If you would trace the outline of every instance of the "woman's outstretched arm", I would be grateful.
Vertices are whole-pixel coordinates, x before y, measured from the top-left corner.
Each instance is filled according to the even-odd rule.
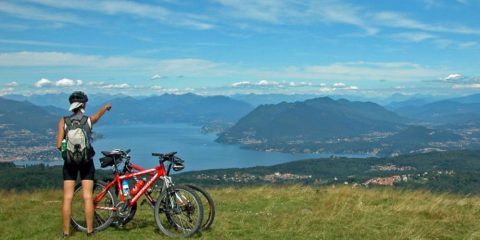
[[[112,107],[113,106],[109,103],[107,103],[101,108],[97,111],[97,113],[90,117],[91,123],[94,124],[102,117],[107,110],[109,111]]]

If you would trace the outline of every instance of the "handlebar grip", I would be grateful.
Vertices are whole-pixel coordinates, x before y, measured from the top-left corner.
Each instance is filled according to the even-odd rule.
[[[130,153],[131,149],[127,149],[125,152],[126,154]]]
[[[161,157],[164,155],[161,153],[152,153],[152,156],[156,156]]]

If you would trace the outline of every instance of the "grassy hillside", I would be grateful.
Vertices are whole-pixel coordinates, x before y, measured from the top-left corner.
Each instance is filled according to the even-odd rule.
[[[373,189],[341,187],[335,188],[331,186],[319,188],[297,186],[279,187],[264,186],[260,187],[209,189],[217,204],[217,216],[211,230],[204,232],[194,239],[476,239],[480,238],[480,197],[467,197],[445,194],[434,194],[423,191],[401,191],[388,188],[377,188]],[[61,234],[61,222],[60,209],[62,192],[58,190],[43,190],[32,193],[1,192],[0,205],[0,232],[3,239],[57,239]],[[157,231],[154,224],[152,211],[145,205],[139,207],[139,212],[135,219],[123,229],[112,227],[95,235],[94,239],[169,239]],[[71,239],[87,239],[83,233],[76,232]]]

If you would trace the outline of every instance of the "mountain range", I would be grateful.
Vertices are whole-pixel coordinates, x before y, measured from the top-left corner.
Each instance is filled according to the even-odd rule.
[[[232,124],[253,109],[253,106],[241,101],[232,99],[224,96],[203,96],[192,94],[175,95],[173,94],[166,94],[158,96],[142,97],[133,97],[121,95],[109,95],[91,94],[86,109],[87,115],[92,115],[107,102],[112,104],[113,110],[103,117],[101,123],[106,124],[154,123],[180,122],[200,125],[212,122],[228,122]],[[15,111],[22,108],[12,106],[28,106],[36,111],[29,111],[32,118],[24,117],[18,117],[21,119],[38,119],[37,115],[41,115],[46,119],[53,116],[56,120],[61,116],[69,115],[71,113],[66,110],[69,107],[67,94],[48,94],[44,95],[34,95],[30,96],[14,95],[9,95],[10,100],[4,98],[0,110],[9,111],[15,114],[28,114],[28,112]],[[11,117],[10,121],[17,117]]]
[[[59,117],[56,116],[47,111],[47,110],[26,101],[16,101],[3,98],[0,97],[0,124],[3,130],[14,130],[16,131],[24,129],[37,133],[43,133],[47,130],[56,129]]]
[[[475,95],[470,97],[458,98],[417,105],[408,105],[397,108],[395,111],[398,115],[402,116],[416,122],[420,121],[424,123],[436,125],[448,124],[461,125],[476,125],[480,124],[480,99],[478,103]]]
[[[229,122],[233,123],[253,109],[253,106],[241,101],[236,100],[223,96],[203,96],[192,94],[175,95],[173,94],[166,94],[159,96],[153,96],[144,98],[122,97],[113,99],[109,101],[112,105],[112,111],[105,115],[101,122],[108,123],[126,124],[133,123],[172,123],[176,122],[189,123],[197,125],[201,125],[212,122]],[[95,112],[100,106],[91,106],[88,111]]]
[[[428,97],[414,96],[406,100],[404,95],[390,97],[401,101],[392,101],[383,107],[377,103],[322,97],[292,102],[282,102],[275,104],[261,104],[256,107],[243,101],[224,96],[203,96],[192,94],[133,97],[121,95],[98,95],[92,94],[87,105],[87,114],[92,115],[106,102],[112,103],[113,109],[101,119],[100,124],[169,123],[187,123],[204,126],[201,131],[210,132],[221,132],[216,140],[222,143],[239,144],[252,149],[291,152],[381,153],[383,155],[416,151],[423,149],[476,149],[480,146],[480,94],[435,101]],[[12,130],[16,131],[24,129],[39,133],[48,129],[55,130],[58,117],[68,115],[68,94],[50,94],[46,95],[19,96],[13,95],[7,96],[21,101],[0,98],[0,130]],[[276,101],[281,99],[282,95],[271,95],[267,96],[251,95],[249,102],[262,101]],[[309,97],[306,95],[297,95],[290,99]],[[29,99],[36,104],[31,103],[21,99]]]
[[[397,129],[403,124],[404,120],[396,114],[385,109],[377,104],[369,102],[352,102],[344,99],[334,100],[328,97],[321,97],[300,102],[288,103],[284,102],[279,104],[261,105],[240,120],[235,125],[219,136],[218,141],[222,142],[233,143],[241,142],[247,139],[253,139],[265,142],[270,142],[301,140],[313,141],[336,137],[351,137],[375,131],[389,131]]]

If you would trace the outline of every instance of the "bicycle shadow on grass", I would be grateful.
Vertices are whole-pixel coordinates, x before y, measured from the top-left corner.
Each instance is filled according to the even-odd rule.
[[[116,229],[120,231],[124,231],[128,232],[132,230],[144,229],[150,227],[155,226],[155,223],[150,220],[136,219],[135,220],[130,222],[125,225],[119,226],[115,226],[115,230]]]

